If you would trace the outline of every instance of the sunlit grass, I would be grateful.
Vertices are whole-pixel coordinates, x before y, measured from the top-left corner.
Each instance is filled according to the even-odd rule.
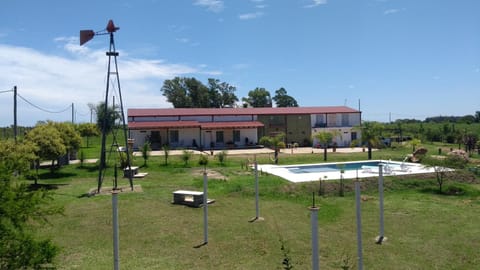
[[[171,156],[167,167],[162,156],[150,158],[147,166],[139,170],[150,174],[145,178],[134,181],[142,186],[143,192],[120,194],[119,203],[120,229],[120,265],[124,269],[281,269],[283,255],[280,249],[282,238],[289,251],[294,269],[310,269],[310,214],[308,208],[312,203],[312,192],[318,192],[318,183],[291,184],[275,176],[260,174],[260,214],[265,220],[252,223],[248,222],[255,214],[255,190],[253,172],[240,166],[248,157],[227,156],[227,164],[223,166],[210,157],[207,169],[223,175],[220,179],[209,179],[209,197],[217,201],[209,206],[209,244],[199,248],[193,248],[203,242],[203,209],[171,204],[172,192],[178,189],[202,190],[202,167],[198,165],[198,157],[194,156],[186,168],[178,156]],[[366,269],[474,269],[480,262],[477,254],[480,247],[480,200],[478,184],[455,183],[451,180],[446,183],[465,191],[455,197],[437,194],[435,180],[413,177],[386,177],[385,182],[385,234],[388,239],[382,246],[373,242],[378,233],[378,196],[374,178],[362,184],[365,197],[362,207],[364,265]],[[51,217],[50,224],[39,229],[41,235],[50,237],[62,248],[57,262],[60,269],[113,269],[111,196],[85,197],[86,193],[97,185],[96,164],[87,164],[83,168],[73,165],[61,168],[56,177],[49,177],[46,171],[39,183],[54,186],[54,203],[65,206],[65,215]],[[355,207],[351,181],[345,181],[348,188],[343,198],[333,191],[324,196],[316,197],[316,203],[319,207],[320,264],[322,269],[340,269],[341,261],[348,257],[353,267],[356,261]],[[280,155],[280,164],[323,162],[323,154]],[[374,152],[374,158],[398,160],[406,154],[405,148]],[[347,154],[329,153],[329,161],[338,161],[366,159],[366,153]],[[111,168],[103,184],[112,186],[113,176]],[[269,155],[257,155],[259,162],[269,162]],[[143,160],[139,157],[134,159],[135,165],[142,166]],[[126,186],[129,182],[121,177],[118,184]]]

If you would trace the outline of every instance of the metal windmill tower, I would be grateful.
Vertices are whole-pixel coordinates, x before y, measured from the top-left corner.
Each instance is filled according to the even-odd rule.
[[[106,149],[107,127],[109,118],[108,116],[110,79],[111,75],[116,77],[116,84],[118,88],[119,102],[121,122],[124,137],[126,162],[126,167],[129,171],[128,176],[131,190],[133,190],[133,183],[131,169],[131,163],[128,146],[128,141],[125,117],[119,77],[117,61],[118,52],[116,52],[114,40],[114,33],[120,28],[115,26],[112,20],[109,20],[106,29],[96,32],[92,30],[80,30],[80,46],[91,40],[96,35],[110,35],[109,50],[105,53],[108,57],[108,63],[107,78],[105,96],[103,111],[103,121],[101,131],[102,132],[100,161],[97,192],[100,193],[106,169]],[[117,155],[121,155],[116,136],[113,130],[113,141],[110,151],[111,154],[113,149]],[[117,166],[115,163],[115,172],[114,189],[117,189]],[[112,72],[112,59],[114,65],[114,69]],[[115,105],[112,106],[115,110]],[[116,145],[115,149],[112,148]]]

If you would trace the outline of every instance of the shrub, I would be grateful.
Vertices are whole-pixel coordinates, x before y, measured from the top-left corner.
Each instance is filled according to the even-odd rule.
[[[191,158],[193,154],[193,152],[188,150],[183,150],[181,157],[181,159],[184,163],[184,166],[187,167],[188,165],[188,163]]]
[[[218,152],[216,156],[220,164],[223,165],[225,164],[228,153],[226,150],[222,150],[224,151]]]
[[[147,166],[147,161],[150,155],[151,147],[149,142],[145,142],[142,147],[142,156],[144,160],[144,166]]]
[[[200,155],[199,158],[198,164],[202,166],[206,169],[206,167],[208,163],[208,157],[205,155]]]

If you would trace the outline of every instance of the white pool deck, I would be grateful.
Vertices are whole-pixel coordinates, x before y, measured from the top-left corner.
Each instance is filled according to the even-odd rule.
[[[292,172],[287,168],[294,168],[309,165],[307,166],[316,165],[334,165],[340,163],[320,163],[316,164],[279,165],[266,164],[258,165],[258,170],[264,172],[281,177],[293,183],[317,181],[320,179],[325,180],[333,180],[340,179],[341,175],[340,170],[323,172],[316,172],[296,173]],[[365,160],[367,161],[343,162],[342,163],[374,162],[380,162],[384,163],[383,168],[383,176],[407,175],[412,174],[433,173],[434,169],[420,164],[414,163],[400,162],[384,160]],[[343,174],[343,179],[352,179],[358,178],[379,177],[379,170],[377,166],[363,166],[363,168],[356,170],[345,170]]]

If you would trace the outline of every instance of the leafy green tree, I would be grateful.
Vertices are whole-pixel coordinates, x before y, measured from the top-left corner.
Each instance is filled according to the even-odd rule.
[[[283,133],[279,133],[273,136],[265,136],[259,139],[260,144],[266,145],[268,147],[273,149],[274,151],[274,160],[275,164],[278,164],[278,160],[279,152],[281,148],[285,148],[285,144],[284,140],[285,138],[285,134]]]
[[[226,162],[228,154],[228,151],[224,150],[216,154],[216,157],[221,165],[224,166]]]
[[[208,80],[210,107],[214,108],[218,108],[233,107],[238,100],[238,97],[235,95],[236,87],[232,86],[225,82],[221,82],[217,79],[209,78]]]
[[[52,162],[51,170],[54,171],[54,165],[56,160],[67,153],[67,149],[63,141],[62,136],[58,130],[52,125],[39,125],[27,133],[26,140],[32,143],[37,147],[35,153],[37,157],[36,165],[37,169],[40,161],[41,160],[51,160]]]
[[[12,141],[6,140],[0,142],[0,261],[0,269],[40,269],[45,266],[52,265],[53,261],[59,250],[50,240],[46,239],[41,240],[36,238],[33,233],[36,226],[45,223],[49,214],[61,213],[62,209],[53,207],[47,203],[53,198],[47,190],[29,191],[27,184],[17,182],[13,175],[21,175],[25,173],[29,170],[29,165],[35,157],[34,152],[36,147],[29,142],[20,142],[16,144]]]
[[[364,121],[361,126],[357,127],[357,129],[361,131],[361,139],[364,145],[366,145],[368,150],[368,160],[372,159],[372,149],[373,147],[377,147],[381,144],[380,137],[383,127],[380,123],[376,122]]]
[[[172,103],[175,108],[207,108],[210,106],[209,97],[209,89],[199,81],[194,78],[176,77],[171,80],[165,80],[163,85],[161,91],[166,98],[168,102]]]
[[[47,124],[52,126],[58,130],[68,153],[71,153],[78,150],[80,148],[82,140],[80,134],[75,128],[74,124],[67,122],[60,123],[58,122],[53,122],[49,121]]]
[[[85,137],[87,140],[87,147],[89,147],[89,137],[99,136],[100,134],[100,130],[99,132],[98,126],[92,123],[81,123],[76,126],[77,131],[79,132],[81,137]]]
[[[233,106],[238,99],[235,94],[236,88],[225,82],[221,82],[217,79],[209,78],[207,87],[201,82],[194,78],[180,77],[176,77],[171,80],[165,80],[161,90],[163,94],[172,105],[176,108],[221,108]]]
[[[141,151],[143,159],[144,159],[144,164],[145,168],[147,166],[147,162],[149,158],[151,149],[150,143],[149,142],[145,142],[142,147],[142,151]]]
[[[209,160],[208,159],[207,155],[200,155],[199,158],[198,163],[199,165],[204,167],[204,171],[206,171],[206,167],[208,163]]]
[[[475,120],[476,123],[480,123],[480,111],[476,111],[474,116]]]
[[[188,150],[183,150],[181,155],[180,157],[183,162],[184,162],[184,166],[187,167],[188,165],[189,160],[192,158],[193,152]]]
[[[168,165],[168,161],[170,150],[169,146],[165,144],[162,148],[164,153],[164,159],[165,163],[164,163],[166,167]]]
[[[422,163],[434,169],[438,186],[438,192],[443,194],[443,187],[449,176],[453,173],[453,169],[463,169],[468,162],[466,158],[456,154],[449,154],[444,158],[437,158],[429,157],[422,159]]]
[[[296,100],[292,97],[288,95],[287,96],[287,92],[283,87],[275,91],[275,96],[272,98],[274,102],[275,102],[277,107],[297,107],[299,106]]]
[[[121,117],[117,110],[116,106],[107,106],[107,108],[105,108],[105,102],[100,102],[96,107],[95,111],[97,116],[96,123],[98,127],[101,132],[105,132],[105,134],[112,132],[115,127],[116,124],[115,124],[117,120],[121,118]]]
[[[421,144],[421,140],[416,138],[414,138],[409,142],[412,147],[412,153],[415,152],[416,148]]]
[[[324,161],[327,161],[327,151],[328,145],[332,143],[334,135],[330,132],[319,132],[313,135],[314,139],[318,140],[318,141],[322,146],[324,150]]]
[[[253,90],[249,91],[248,96],[243,98],[242,97],[243,104],[244,102],[244,107],[272,107],[272,100],[269,91],[268,91],[264,88],[258,88],[258,87]]]

